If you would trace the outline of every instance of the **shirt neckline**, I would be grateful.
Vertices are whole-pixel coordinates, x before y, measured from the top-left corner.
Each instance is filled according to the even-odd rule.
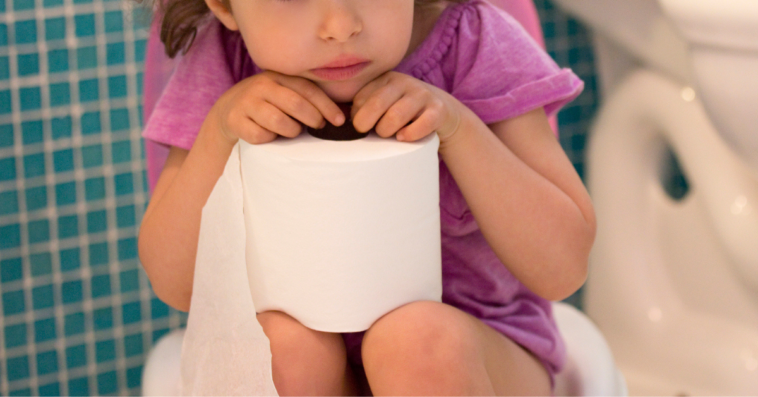
[[[473,1],[453,4],[444,9],[431,31],[418,47],[409,55],[402,60],[394,70],[400,72],[411,74],[417,77],[416,74],[424,74],[439,62],[448,51],[460,19],[464,7],[469,6]]]

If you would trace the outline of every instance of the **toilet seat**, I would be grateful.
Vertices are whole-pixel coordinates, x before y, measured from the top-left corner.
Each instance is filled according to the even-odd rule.
[[[616,366],[611,351],[599,330],[587,316],[572,306],[564,303],[556,302],[553,305],[553,314],[566,346],[567,354],[566,362],[562,371],[556,375],[554,396],[624,396],[628,395],[625,379]]]

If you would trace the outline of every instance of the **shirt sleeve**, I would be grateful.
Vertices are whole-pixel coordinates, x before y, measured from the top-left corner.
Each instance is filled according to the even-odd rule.
[[[451,94],[475,112],[485,123],[489,124],[523,114],[538,107],[544,107],[548,115],[554,114],[564,105],[580,94],[585,84],[569,69],[561,69],[545,51],[533,40],[517,21],[501,10],[485,2],[476,2],[474,6],[465,8],[459,22],[457,39],[452,48],[454,62]]]
[[[192,146],[206,116],[219,97],[236,83],[234,72],[228,61],[223,26],[217,20],[212,20],[200,29],[191,48],[178,63],[143,130],[143,137],[160,143],[189,150]]]

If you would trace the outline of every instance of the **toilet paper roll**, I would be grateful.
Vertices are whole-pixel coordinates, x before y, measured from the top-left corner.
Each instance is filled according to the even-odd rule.
[[[367,330],[376,319],[403,304],[419,300],[440,301],[442,293],[438,158],[439,141],[436,133],[413,143],[381,138],[373,133],[363,139],[351,141],[327,141],[304,133],[293,139],[280,138],[270,143],[260,145],[240,144],[240,154],[247,242],[246,254],[250,291],[257,312],[276,310],[287,313],[309,328],[327,332],[353,332]]]

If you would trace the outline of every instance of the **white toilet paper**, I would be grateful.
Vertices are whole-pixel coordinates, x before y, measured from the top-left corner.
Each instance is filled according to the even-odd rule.
[[[287,272],[267,266],[284,289],[293,290],[284,280],[290,273],[292,285],[298,285],[295,295],[283,297],[285,304],[299,307],[296,312],[314,310],[315,315],[295,315],[312,320],[311,326],[344,330],[365,329],[378,316],[407,301],[419,299],[441,300],[439,228],[437,138],[434,134],[426,140],[415,143],[404,143],[372,137],[352,142],[348,151],[345,142],[316,142],[314,137],[303,135],[301,140],[280,140],[256,147],[246,146],[247,151],[259,149],[263,156],[255,159],[256,186],[266,180],[272,184],[283,183],[288,171],[301,185],[264,188],[259,185],[251,195],[269,201],[269,213],[263,205],[244,209],[248,217],[257,212],[261,223],[280,235],[280,243],[256,230],[248,234],[243,215],[243,194],[239,144],[233,151],[224,171],[203,209],[190,311],[182,349],[182,386],[184,395],[276,395],[272,374],[269,342],[255,316],[256,311],[275,301],[259,291],[251,296],[245,251],[254,257],[269,255],[278,258],[295,258],[294,267]],[[350,268],[337,270],[321,262],[307,274],[298,272],[306,263],[306,250],[322,260],[343,252],[342,266],[348,263]],[[313,207],[316,202],[332,203],[322,212],[306,213],[294,207],[289,214],[280,202]],[[325,221],[324,229],[298,222],[298,216],[319,217]],[[330,240],[324,238],[325,230],[339,235],[343,242],[329,249]],[[261,278],[250,284],[273,285]],[[325,304],[330,298],[339,304],[331,308]],[[388,260],[387,254],[396,249],[395,260]],[[319,187],[309,193],[303,190],[306,186]],[[365,170],[367,176],[359,177],[355,172]],[[256,252],[245,245],[254,242]],[[260,249],[263,242],[273,249]],[[336,199],[343,208],[333,207]],[[255,242],[252,236],[259,236],[260,242]],[[343,218],[334,219],[336,211]],[[350,309],[358,320],[351,319]],[[305,167],[295,173],[297,165]],[[338,223],[347,230],[339,231]],[[253,302],[252,296],[264,303]],[[326,183],[328,189],[315,182]]]
[[[411,143],[381,138],[372,133],[367,138],[351,141],[332,141],[319,139],[304,133],[294,139],[279,138],[273,142],[261,145],[239,144],[244,195],[244,213],[247,240],[246,253],[250,289],[256,311],[281,310],[312,329],[329,332],[353,332],[366,330],[379,317],[406,303],[419,300],[440,301],[442,292],[439,203],[438,138],[435,133],[420,141]]]
[[[253,303],[250,297],[245,260],[245,226],[243,221],[242,188],[239,164],[239,150],[236,146],[228,161],[223,174],[216,184],[202,212],[190,312],[182,348],[181,367],[182,395],[277,395],[273,382],[269,342],[256,318]]]

